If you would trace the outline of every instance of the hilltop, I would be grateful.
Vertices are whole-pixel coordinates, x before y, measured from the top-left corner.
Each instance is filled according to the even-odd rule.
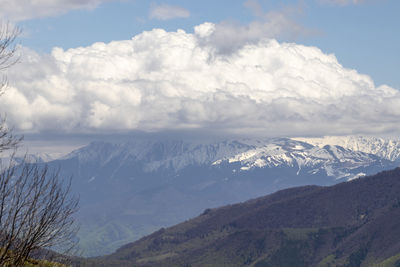
[[[121,266],[252,266],[372,266],[379,263],[383,266],[396,266],[400,261],[400,207],[400,167],[394,170],[382,172],[375,175],[327,187],[315,186],[306,186],[283,190],[273,194],[238,204],[205,210],[200,216],[169,228],[160,230],[133,243],[127,244],[108,256],[95,259],[88,263]]]

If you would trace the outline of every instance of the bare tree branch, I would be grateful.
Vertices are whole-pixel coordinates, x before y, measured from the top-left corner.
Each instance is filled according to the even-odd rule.
[[[18,266],[23,264],[29,257],[33,251],[46,248],[59,248],[63,247],[67,249],[74,245],[73,239],[76,233],[77,229],[74,223],[73,214],[77,211],[78,205],[78,197],[72,197],[70,193],[71,185],[71,178],[66,181],[62,181],[58,172],[52,172],[50,173],[47,166],[41,167],[37,164],[24,163],[16,166],[11,160],[10,166],[5,171],[0,174],[0,263],[10,263]]]
[[[0,71],[3,71],[8,68],[17,63],[19,59],[16,55],[16,47],[15,42],[16,38],[21,32],[19,28],[14,26],[8,22],[0,22]],[[0,84],[0,94],[4,93],[4,89],[5,89],[8,83],[6,76],[4,75]]]
[[[78,206],[78,198],[71,195],[71,179],[64,180],[59,175],[59,171],[49,171],[47,165],[29,164],[26,155],[22,163],[16,164],[15,154],[22,137],[15,136],[12,130],[7,126],[5,116],[0,119],[0,154],[9,150],[13,151],[6,166],[0,166],[0,266],[24,266],[32,253],[39,250],[57,248],[69,248],[74,245],[74,238],[77,231],[73,216]],[[9,23],[0,23],[0,72],[6,70],[18,61],[15,56],[16,49],[15,40],[20,31]],[[4,77],[0,85],[0,95],[5,91],[8,81]]]
[[[0,83],[0,97],[5,91],[8,83],[6,76],[3,72],[10,67],[18,62],[18,57],[16,57],[16,47],[15,42],[16,38],[20,33],[20,29],[7,22],[0,22],[0,72],[2,72],[3,77]],[[18,137],[12,134],[12,130],[7,127],[5,116],[2,116],[0,112],[0,153],[13,148],[15,149],[22,139],[22,137]]]

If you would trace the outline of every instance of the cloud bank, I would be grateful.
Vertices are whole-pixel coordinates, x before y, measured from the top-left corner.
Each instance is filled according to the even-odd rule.
[[[162,4],[160,5],[153,5],[151,8],[150,13],[149,15],[150,19],[167,20],[178,18],[186,18],[190,17],[190,12],[186,9],[178,6],[174,6],[166,4]]]
[[[1,112],[8,112],[8,122],[19,130],[27,132],[84,133],[108,133],[138,131],[154,132],[172,130],[185,130],[226,135],[290,136],[394,133],[400,131],[400,92],[388,86],[375,86],[370,77],[343,67],[332,54],[324,54],[320,49],[291,43],[280,43],[273,39],[264,39],[259,42],[245,45],[227,54],[220,54],[216,43],[209,41],[216,28],[214,24],[206,23],[196,27],[193,34],[182,31],[169,32],[159,29],[141,33],[130,40],[95,44],[65,51],[55,47],[50,55],[41,55],[23,48],[22,62],[11,69],[9,73],[10,86],[4,95],[0,97]]]
[[[74,9],[91,9],[96,7],[103,2],[110,1],[112,0],[43,0],[0,0],[0,17],[8,19],[12,21],[20,21],[35,18],[59,15],[67,12]]]

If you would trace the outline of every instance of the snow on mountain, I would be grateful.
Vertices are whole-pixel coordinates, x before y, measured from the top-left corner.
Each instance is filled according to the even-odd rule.
[[[302,169],[307,168],[311,170],[307,171],[312,174],[321,170],[325,171],[328,176],[332,176],[338,179],[344,178],[351,179],[362,176],[362,173],[349,173],[350,170],[368,166],[380,160],[379,158],[373,155],[358,151],[354,151],[338,146],[326,145],[322,147],[313,145],[305,142],[288,139],[276,139],[265,145],[237,154],[233,157],[229,157],[215,161],[212,165],[217,165],[225,162],[232,163],[237,162],[241,164],[240,170],[245,171],[253,169],[266,167],[271,168],[281,166],[298,167],[298,175]]]
[[[120,164],[132,162],[141,162],[144,166],[144,171],[151,172],[160,169],[169,169],[178,171],[188,166],[195,165],[201,165],[208,164],[218,159],[237,154],[253,148],[255,146],[244,142],[234,141],[212,142],[207,143],[176,141],[159,141],[139,140],[125,143],[114,143],[94,142],[85,147],[74,151],[63,158],[65,159],[77,157],[83,163],[96,161],[103,165],[118,158]]]
[[[12,157],[12,155],[0,158],[0,161],[3,166],[10,166],[10,164],[19,164],[25,161],[25,162],[30,163],[46,163],[57,159],[57,157],[53,155],[51,155],[47,153],[32,153],[34,154],[18,155]],[[12,162],[9,161],[12,160]]]
[[[113,161],[117,162],[120,167],[139,163],[143,171],[150,173],[159,170],[166,170],[177,172],[189,166],[204,166],[213,167],[223,164],[240,164],[239,171],[248,171],[258,168],[288,167],[297,168],[298,174],[305,169],[311,174],[323,171],[329,176],[339,179],[344,178],[350,180],[363,174],[356,172],[357,169],[380,163],[381,159],[394,161],[400,158],[400,142],[398,141],[375,138],[357,137],[329,137],[320,139],[302,138],[291,139],[287,138],[258,140],[250,139],[235,140],[216,142],[201,142],[138,140],[124,143],[116,143],[94,142],[67,155],[64,159],[73,158],[78,158],[81,164],[95,162],[103,166]]]
[[[374,137],[358,136],[327,136],[320,138],[292,138],[295,140],[301,141],[317,146],[322,147],[328,145],[340,146],[344,148],[349,149],[353,151],[358,151],[379,156],[380,157],[393,161],[396,161],[400,159],[400,140],[393,140]]]
[[[289,187],[312,184],[321,185],[328,185],[350,180],[384,170],[393,168],[399,164],[390,159],[399,159],[400,150],[393,140],[385,142],[373,139],[348,139],[355,141],[329,142],[283,138],[261,140],[247,139],[203,142],[199,141],[149,140],[139,139],[126,142],[95,142],[74,151],[59,160],[49,163],[50,167],[61,170],[61,176],[73,177],[73,190],[81,196],[81,209],[78,217],[82,225],[79,237],[89,257],[113,252],[119,246],[165,226],[171,225],[200,213],[203,209],[242,201]],[[97,244],[87,248],[84,244]]]
[[[27,154],[26,156],[26,160],[31,163],[43,163],[52,161],[57,159],[58,158],[57,155],[54,155],[46,153],[36,153],[32,154]]]

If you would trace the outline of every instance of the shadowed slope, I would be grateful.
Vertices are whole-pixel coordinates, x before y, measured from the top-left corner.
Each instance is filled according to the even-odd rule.
[[[394,264],[400,252],[400,228],[400,168],[369,177],[328,187],[309,186],[289,189],[243,203],[205,210],[203,214],[193,219],[167,229],[162,229],[136,242],[123,246],[110,256],[98,258],[92,261],[94,265],[98,264],[128,266],[159,266],[178,265],[203,266],[207,264],[215,266],[241,266],[246,265],[265,266],[367,266],[388,260]]]

